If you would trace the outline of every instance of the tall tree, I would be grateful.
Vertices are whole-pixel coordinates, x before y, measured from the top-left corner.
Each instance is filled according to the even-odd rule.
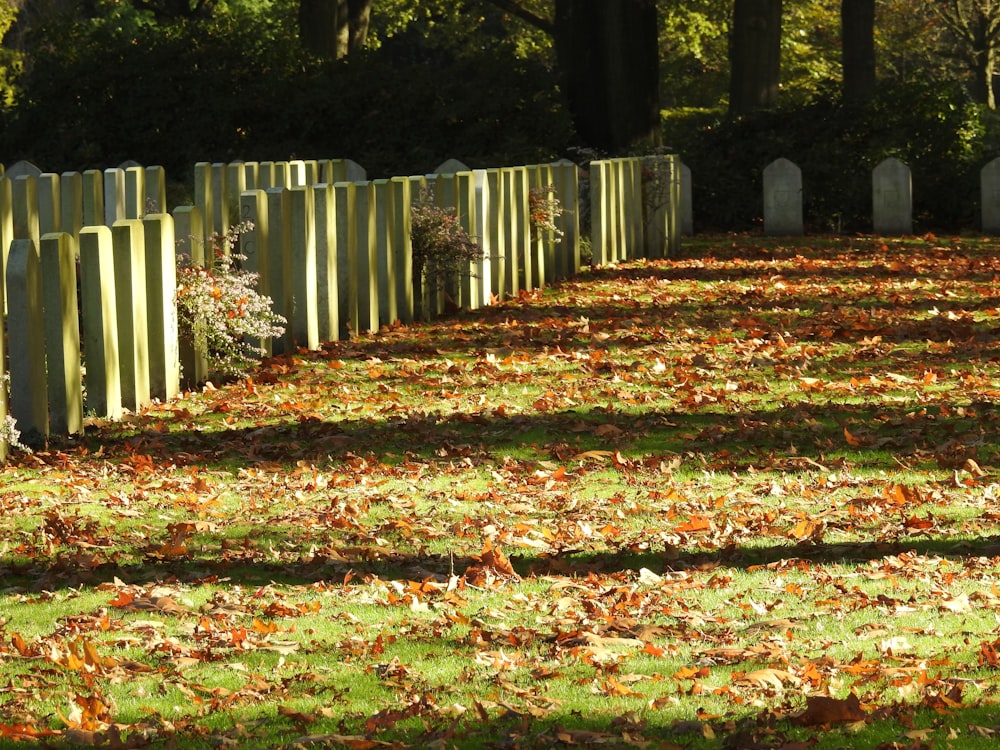
[[[300,0],[298,17],[300,38],[304,46],[314,54],[331,59],[341,59],[362,48],[367,37],[374,0]]]
[[[777,102],[779,90],[780,70],[782,14],[782,0],[734,0],[730,58],[731,62],[729,111],[734,115],[744,114],[755,109],[771,106]]]
[[[842,87],[844,99],[851,101],[865,101],[873,95],[876,77],[874,35],[875,11],[875,0],[842,0],[841,11],[841,27],[843,78]]]
[[[1000,55],[1000,0],[924,0],[945,24],[950,32],[962,45],[955,51],[965,64],[971,75],[970,90],[974,99],[987,104],[990,109],[996,109],[996,97],[994,89],[994,77],[997,71],[997,62]]]
[[[556,52],[570,109],[579,135],[589,145],[614,152],[624,149],[637,142],[657,144],[659,137],[659,72],[657,10],[654,0],[556,0],[554,24]]]

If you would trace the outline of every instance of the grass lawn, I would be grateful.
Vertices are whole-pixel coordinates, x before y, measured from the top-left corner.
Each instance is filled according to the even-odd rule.
[[[13,457],[0,476],[0,747],[387,747],[494,748],[601,747],[673,748],[995,748],[1000,733],[1000,260],[995,246],[975,238],[807,238],[798,242],[736,235],[690,239],[680,258],[588,270],[576,279],[492,308],[269,360],[249,379],[204,390],[114,423],[92,423],[84,438]]]

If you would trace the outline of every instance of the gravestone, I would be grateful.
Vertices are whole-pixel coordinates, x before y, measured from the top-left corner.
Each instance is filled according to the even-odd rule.
[[[379,311],[379,319],[388,325],[400,319],[397,303],[396,270],[396,257],[395,253],[397,217],[392,197],[391,184],[388,179],[372,180],[375,215],[374,219],[377,263]]]
[[[269,284],[268,241],[269,230],[267,196],[265,190],[251,189],[243,192],[240,201],[240,211],[241,221],[252,224],[252,228],[240,233],[240,253],[245,256],[242,267],[251,272],[257,274],[256,291],[263,296],[270,296]],[[271,338],[254,340],[253,345],[259,349],[264,356],[271,356]]]
[[[380,328],[377,242],[377,228],[375,224],[375,196],[373,183],[367,182],[355,182],[355,213],[354,230],[355,242],[353,258],[355,263],[354,270],[357,280],[357,333],[377,333]]]
[[[876,166],[872,173],[873,205],[873,226],[875,233],[889,235],[912,234],[912,183],[910,168],[898,159],[891,156]]]
[[[166,213],[168,210],[166,192],[166,176],[165,169],[161,166],[151,166],[145,168],[145,198],[144,213]]]
[[[681,163],[680,168],[680,191],[681,213],[681,230],[682,234],[690,236],[694,233],[693,216],[693,186],[691,169],[685,164]]]
[[[340,328],[340,338],[348,338],[358,334],[358,286],[356,253],[357,245],[355,234],[356,212],[356,190],[354,182],[336,182],[334,186],[334,198],[336,217],[337,271],[338,287],[338,316]]]
[[[121,394],[123,406],[135,412],[150,402],[148,322],[146,299],[146,272],[143,223],[137,220],[119,220],[111,227],[117,307],[118,337],[120,349]]]
[[[83,226],[105,226],[104,203],[104,174],[99,170],[85,170],[82,175],[83,187]]]
[[[176,298],[176,248],[173,218],[168,214],[156,213],[147,215],[143,219],[146,277],[146,298],[149,339],[149,384],[152,397],[165,401],[176,397],[180,390],[180,368],[178,344],[179,337]]]
[[[61,209],[61,182],[59,174],[45,173],[38,177],[37,191],[39,231],[40,235],[61,231],[62,214]]]
[[[83,388],[81,370],[81,356],[77,285],[76,244],[71,234],[60,232],[43,234],[41,241],[41,262],[45,348],[48,376],[47,382],[50,428],[56,434],[78,434],[83,432]]]
[[[140,166],[131,166],[124,169],[124,218],[131,219],[140,219],[147,213],[146,198],[146,170]]]
[[[42,170],[31,162],[25,160],[21,160],[7,168],[3,175],[12,180],[22,176],[38,177],[42,174]]]
[[[8,314],[8,342],[11,355],[9,364],[10,384],[10,414],[16,419],[22,442],[31,447],[41,447],[49,433],[47,392],[41,274],[39,253],[33,240],[19,237],[11,243],[6,270],[6,283]]]
[[[763,175],[764,209],[764,232],[769,235],[801,235],[804,231],[802,200],[802,180],[801,169],[787,158],[780,158],[765,167]]]
[[[104,223],[111,228],[118,220],[126,219],[126,204],[125,171],[117,168],[111,168],[104,171],[103,181],[104,191]]]
[[[65,172],[60,175],[61,215],[60,225],[61,229],[77,237],[83,226],[83,175],[77,172]]]
[[[289,190],[292,291],[293,297],[291,327],[293,340],[298,346],[313,350],[319,349],[315,223],[315,200],[312,187],[301,185]]]
[[[1000,234],[1000,156],[991,161],[983,167],[980,174],[981,196],[982,227],[983,231],[992,234]]]
[[[117,419],[122,415],[121,383],[117,315],[117,302],[114,279],[114,264],[111,229],[104,226],[90,226],[82,229],[79,236],[80,252],[80,283],[84,346],[84,358],[87,374],[86,409],[102,417]]]
[[[338,306],[337,269],[336,208],[333,184],[319,183],[314,186],[314,199],[317,283],[318,334],[321,341],[332,341],[340,338],[339,311]]]
[[[285,331],[283,336],[272,339],[272,351],[275,355],[293,352],[293,311],[291,225],[290,202],[287,188],[282,187],[273,187],[265,191],[266,195],[268,216],[268,240],[267,255],[268,293],[271,298],[273,311],[285,318]]]
[[[488,249],[491,272],[490,294],[498,300],[502,300],[508,294],[507,279],[506,234],[505,230],[506,216],[505,195],[507,180],[504,172],[499,168],[485,169],[485,192],[489,194],[492,208],[486,216],[485,233],[488,239]]]
[[[579,168],[574,162],[564,159],[552,164],[554,182],[563,213],[556,219],[562,234],[559,244],[561,261],[558,270],[563,276],[568,277],[578,274],[580,270],[580,253],[579,240],[580,236],[578,207],[579,201]]]
[[[37,252],[40,245],[40,240],[38,204],[38,177],[29,175],[22,175],[13,180],[12,194],[13,200],[13,238],[32,240]]]
[[[454,174],[471,171],[470,167],[469,167],[458,159],[450,158],[439,165],[432,173],[437,175]]]
[[[414,319],[413,271],[411,238],[412,222],[412,184],[408,177],[392,177],[390,190],[396,216],[396,240],[394,244],[395,258],[397,311],[402,322],[411,323]]]

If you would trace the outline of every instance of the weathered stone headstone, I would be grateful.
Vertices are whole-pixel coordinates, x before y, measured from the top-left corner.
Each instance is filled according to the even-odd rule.
[[[146,213],[146,186],[145,182],[146,176],[145,169],[140,166],[130,166],[124,170],[124,185],[123,189],[124,207],[124,218],[131,219],[141,219]]]
[[[590,162],[589,169],[592,264],[601,266],[617,260],[614,248],[613,218],[615,205],[610,163],[606,160],[595,160]]]
[[[51,173],[44,173],[37,178],[38,219],[40,235],[61,231],[61,183],[59,175]]]
[[[267,189],[266,196],[268,207],[268,293],[271,298],[273,311],[284,317],[286,321],[284,336],[272,339],[271,345],[273,354],[291,353],[295,349],[292,329],[294,316],[292,278],[291,217],[288,189],[281,187]]]
[[[38,209],[38,178],[34,176],[23,175],[16,178],[13,182],[13,237],[17,239],[31,239],[37,252],[40,245],[40,231]]]
[[[345,181],[362,182],[367,180],[367,172],[360,164],[350,159],[345,159],[341,161]]]
[[[912,188],[910,168],[898,159],[891,156],[876,166],[872,173],[873,203],[873,221],[874,231],[878,234],[896,235],[912,233]]]
[[[39,177],[42,173],[41,169],[29,161],[21,160],[6,168],[4,175],[12,181],[18,177],[23,176]]]
[[[543,229],[534,216],[535,209],[532,207],[530,219],[532,223],[532,267],[531,287],[542,288],[554,280],[555,246],[554,242],[555,238],[551,230]],[[549,165],[533,165],[527,167],[529,176],[531,200],[536,203],[551,200],[555,193],[549,189],[552,183]]]
[[[99,170],[85,170],[82,176],[83,184],[83,226],[105,226],[104,195],[104,174]]]
[[[77,172],[64,172],[60,177],[61,209],[61,216],[60,225],[61,229],[77,237],[83,226],[83,175]]]
[[[501,300],[509,294],[508,285],[508,270],[506,249],[507,241],[506,221],[507,211],[506,200],[507,182],[507,174],[504,170],[494,168],[485,171],[486,190],[489,195],[490,210],[487,214],[485,232],[489,240],[487,250],[491,267],[491,280],[490,291],[497,300]]]
[[[227,167],[222,163],[212,163],[211,168],[211,175],[212,211],[209,229],[210,233],[222,237],[227,234],[231,225]]]
[[[111,168],[104,171],[103,181],[104,189],[104,220],[106,225],[112,227],[118,221],[126,218],[125,177],[125,171],[117,168]]]
[[[252,228],[240,233],[240,251],[246,258],[242,266],[257,275],[256,291],[263,296],[270,296],[269,281],[269,262],[268,257],[269,239],[268,205],[266,192],[262,190],[246,190],[240,197],[240,214],[242,221],[252,223]],[[272,340],[268,338],[263,340],[257,339],[253,342],[266,357],[272,354]]]
[[[144,214],[155,213],[167,213],[169,209],[167,205],[166,188],[166,174],[163,166],[155,166],[145,167],[144,173],[145,177],[145,195]]]
[[[2,261],[3,265],[0,269],[0,280],[5,275],[1,272],[6,265],[10,244],[14,237],[13,210],[13,186],[10,178],[2,177],[0,181],[0,251],[2,251]]]
[[[40,260],[35,241],[25,238],[17,238],[11,244],[6,271],[6,284],[8,315],[8,340],[11,354],[9,366],[10,380],[10,412],[16,421],[23,442],[30,447],[42,446],[49,433],[42,294]]]
[[[455,174],[471,171],[471,169],[466,164],[455,158],[449,158],[435,169],[432,174],[438,175]]]
[[[146,298],[146,270],[143,226],[140,220],[119,220],[111,227],[117,307],[118,335],[120,354],[122,403],[125,408],[136,411],[151,402],[148,321]]]
[[[88,226],[81,230],[79,238],[80,247],[81,303],[84,339],[84,358],[87,374],[86,408],[99,416],[117,419],[122,415],[121,380],[113,249],[111,230],[104,226]]]
[[[764,230],[767,235],[801,235],[804,231],[802,200],[802,177],[800,168],[788,159],[780,158],[766,166],[763,173],[764,211]]]
[[[391,181],[391,192],[396,218],[396,240],[394,244],[396,277],[396,299],[400,320],[405,323],[411,323],[415,317],[413,279],[413,264],[411,238],[412,218],[412,202],[411,181],[406,177],[393,177]]]
[[[337,269],[336,207],[333,184],[319,183],[314,186],[317,284],[318,334],[321,341],[332,341],[340,338],[340,332]]]
[[[69,233],[45,233],[41,240],[41,263],[45,352],[47,363],[47,382],[50,429],[57,434],[78,434],[83,432],[83,388],[81,370],[81,347],[77,288],[76,243]]]
[[[556,271],[566,277],[574,276],[580,272],[580,237],[578,204],[579,200],[579,168],[574,162],[564,159],[552,164],[553,181],[556,188],[556,194],[563,212],[556,222],[562,232],[559,245],[561,262]]]
[[[302,185],[289,190],[292,288],[293,301],[292,310],[293,318],[289,321],[294,344],[312,350],[319,349],[315,222],[315,198],[311,187]]]
[[[168,214],[157,213],[146,215],[142,221],[144,236],[146,279],[146,298],[149,338],[149,384],[151,396],[164,401],[174,398],[180,393],[180,372],[178,323],[176,299],[176,249],[173,218]]]
[[[356,275],[357,267],[357,242],[355,234],[356,212],[356,188],[353,182],[337,182],[334,186],[334,198],[336,217],[337,267],[338,289],[338,316],[340,327],[340,339],[358,334],[358,279]]]
[[[392,198],[391,185],[388,179],[372,180],[372,193],[375,215],[374,219],[376,252],[377,261],[376,266],[379,307],[379,319],[387,324],[397,321],[399,317],[396,290],[396,259],[394,246],[397,240],[396,233],[396,217],[395,208]]]
[[[271,161],[264,161],[259,163],[258,168],[258,174],[257,189],[264,190],[279,186],[276,174],[276,164]]]
[[[375,223],[375,199],[374,186],[369,182],[357,182],[355,186],[355,218],[354,225],[355,247],[354,258],[357,283],[357,332],[362,333],[377,333],[380,327],[377,243],[377,231]]]
[[[680,168],[680,178],[681,224],[681,234],[690,236],[694,233],[693,210],[693,186],[691,168],[685,164],[681,163]]]
[[[200,211],[204,234],[197,239],[206,245],[206,249],[213,231],[213,222],[215,218],[215,209],[214,205],[212,164],[208,162],[198,162],[195,166],[194,189],[194,204]],[[212,260],[209,258],[209,266]]]
[[[659,155],[643,158],[645,179],[642,184],[644,213],[646,217],[645,236],[645,258],[662,258],[671,256],[679,250],[680,216],[680,179],[677,156]]]
[[[482,249],[482,255],[476,266],[476,275],[473,281],[476,287],[476,296],[482,306],[491,304],[493,291],[493,277],[497,258],[493,243],[495,234],[490,231],[491,198],[486,169],[477,169],[472,172],[472,200],[475,224],[473,228],[473,234]]]
[[[983,231],[992,234],[1000,234],[1000,157],[997,157],[983,167],[980,174],[982,227]]]

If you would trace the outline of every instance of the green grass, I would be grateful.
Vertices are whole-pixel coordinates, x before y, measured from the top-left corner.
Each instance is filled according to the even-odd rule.
[[[0,481],[0,746],[101,744],[162,747],[275,746],[496,748],[552,746],[986,748],[996,744],[1000,623],[1000,458],[996,332],[1000,310],[993,245],[976,239],[816,239],[807,247],[758,236],[692,239],[681,258],[600,268],[512,303],[271,360],[245,381],[209,388],[113,424],[93,420],[85,437],[11,459]],[[825,696],[841,711],[853,694],[860,703],[850,721],[814,707]]]

